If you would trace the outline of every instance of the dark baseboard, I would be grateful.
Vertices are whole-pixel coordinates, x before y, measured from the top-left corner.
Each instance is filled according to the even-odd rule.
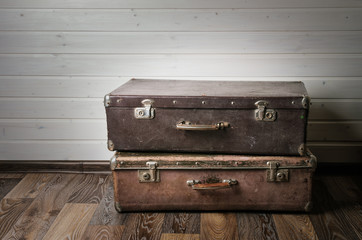
[[[65,173],[111,173],[109,163],[110,162],[106,160],[102,161],[6,161],[0,161],[0,172],[15,173],[45,172],[52,173],[58,173],[56,172]],[[316,174],[360,174],[362,171],[362,163],[325,163],[321,162],[323,163],[318,163],[318,166],[316,170]]]
[[[55,173],[59,172],[64,173],[111,173],[109,163],[109,161],[0,161],[0,172],[26,173],[35,172],[44,172]]]
[[[362,163],[356,163],[358,162],[354,163],[318,163],[317,169],[316,170],[316,174],[324,174],[343,175],[360,175],[362,170]]]

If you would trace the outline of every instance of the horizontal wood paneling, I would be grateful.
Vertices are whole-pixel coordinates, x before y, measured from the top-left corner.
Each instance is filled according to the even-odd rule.
[[[64,141],[52,141],[48,140],[40,141],[31,141],[24,140],[20,141],[0,141],[0,160],[82,160],[89,160],[93,161],[102,160],[109,160],[113,154],[106,148],[106,141],[91,140],[87,141],[74,141],[70,140]],[[318,161],[323,162],[360,162],[360,155],[362,151],[362,143],[343,143],[339,142],[335,143],[327,143],[329,142],[319,143],[311,142],[309,145],[313,153],[318,157]]]
[[[92,140],[75,141],[69,140],[60,141],[62,140],[54,141],[46,140],[42,141],[36,140],[24,140],[20,141],[0,141],[0,160],[90,160],[94,161],[101,160],[109,160],[113,154],[113,153],[108,150],[106,145],[106,141]]]
[[[362,136],[362,26],[362,2],[353,0],[258,0],[250,1],[228,0],[181,0],[125,0],[121,1],[69,0],[58,1],[52,0],[2,0],[0,7],[0,159],[11,160],[104,160],[112,156],[105,146],[106,134],[105,111],[103,105],[103,96],[133,77],[198,80],[303,81],[312,99],[308,139],[317,155],[327,162],[356,161],[360,159]]]
[[[231,54],[244,53],[262,54],[267,53],[325,53],[329,54],[338,53],[362,53],[362,31],[300,32],[231,32],[227,33],[207,32],[35,32],[27,31],[25,32],[0,32],[0,53],[100,53],[107,54],[136,53],[141,54],[178,53],[185,54],[189,53],[193,54],[200,53],[227,53]]]
[[[120,1],[110,0],[99,1],[95,0],[65,0],[61,1],[55,0],[34,0],[30,1],[24,0],[2,0],[0,3],[0,8],[97,8],[147,8],[151,9],[174,8],[185,8],[189,9],[196,8],[221,8],[219,9],[228,8],[307,8],[330,7],[362,7],[362,3],[360,1],[352,0],[346,0],[342,1],[338,0],[306,0],[302,1],[296,0],[270,0],[266,1],[262,0],[245,1],[231,0],[225,0],[221,1],[217,0],[185,0],[181,1],[177,0],[155,0],[151,1],[147,0],[124,0]]]
[[[362,30],[362,14],[360,9],[356,8],[316,8],[312,9],[209,9],[195,10],[185,9],[181,10],[167,9],[136,9],[99,9],[95,10],[87,9],[0,9],[0,30],[25,30],[66,31],[179,31],[224,31],[298,31],[319,30],[323,31],[340,30]]]
[[[313,121],[309,123],[307,130],[307,137],[308,141],[347,141],[345,142],[352,141],[362,141],[362,121],[358,121],[344,122],[346,121],[338,122],[315,122]]]
[[[105,119],[105,110],[103,104],[103,99],[99,98],[18,98],[0,98],[0,118],[30,118],[34,119],[43,118],[47,118],[72,119],[76,118],[83,119]],[[362,99],[313,99],[309,117],[310,120],[357,120],[362,119],[362,109],[361,107]]]
[[[280,54],[259,54],[233,55],[227,54],[207,55],[142,55],[110,55],[86,54],[0,54],[0,68],[2,75],[58,75],[119,76],[123,75],[130,76],[136,75],[141,76],[184,76],[191,77],[200,76],[231,77],[235,76],[254,77],[272,76],[276,77],[303,76],[323,77],[327,76],[354,77],[362,76],[362,55],[348,54],[334,54],[324,55],[316,54],[310,55]]]
[[[86,140],[90,139],[97,140],[107,140],[107,128],[105,119],[63,119],[48,120],[42,119],[4,119],[0,121],[0,129],[2,130],[0,134],[0,140],[82,140]],[[362,121],[342,122],[317,122],[311,121],[308,126],[308,141],[362,141]]]
[[[58,98],[62,97],[79,98],[102,98],[107,94],[133,77],[81,77],[73,76],[69,77],[65,76],[0,76],[0,97],[53,97]],[[358,98],[362,98],[362,77],[160,77],[161,79],[190,80],[203,80],[246,81],[303,81],[306,87],[310,98],[331,98],[338,99],[347,97],[351,99]],[[145,77],[151,79],[156,77]]]
[[[65,140],[69,139],[78,140],[86,140],[90,139],[99,140],[107,140],[107,130],[106,119],[86,119],[82,120],[76,119],[63,120],[59,119],[52,120],[36,119],[32,120],[28,119],[11,119],[9,120],[0,120],[0,129],[2,129],[0,136],[0,140],[43,140],[50,139]]]
[[[105,112],[103,104],[103,99],[93,98],[88,99],[86,98],[81,99],[61,98],[2,98],[0,101],[0,106],[1,118],[50,118],[54,119],[59,118],[59,119],[74,118],[105,118]]]

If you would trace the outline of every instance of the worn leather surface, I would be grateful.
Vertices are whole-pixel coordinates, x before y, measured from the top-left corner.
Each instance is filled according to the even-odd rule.
[[[113,171],[115,196],[115,202],[118,202],[121,207],[122,211],[150,211],[173,210],[240,210],[270,210],[293,211],[304,211],[307,203],[311,201],[312,174],[314,169],[291,169],[289,173],[289,182],[266,182],[266,170],[160,170],[160,182],[156,183],[138,183],[138,170],[119,170]],[[209,178],[228,179],[236,179],[239,183],[226,189],[210,190],[194,190],[186,184],[186,180],[200,180]]]
[[[305,143],[307,118],[307,111],[304,109],[277,109],[277,118],[274,122],[255,121],[255,109],[179,109],[155,108],[155,118],[149,120],[141,119],[134,119],[134,108],[126,108],[110,107],[106,109],[107,114],[108,138],[114,143],[114,150],[131,151],[155,151],[178,152],[201,152],[224,153],[252,154],[263,155],[299,155],[298,150],[301,144]],[[208,131],[192,131],[176,130],[176,124],[180,121],[189,121],[194,124],[204,124],[208,125],[217,123],[223,121],[230,123],[230,127],[222,130]]]

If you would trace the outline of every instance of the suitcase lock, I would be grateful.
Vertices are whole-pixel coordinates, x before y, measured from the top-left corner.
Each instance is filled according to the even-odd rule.
[[[152,105],[154,101],[150,99],[146,99],[141,102],[144,106],[144,107],[135,108],[134,113],[135,118],[138,119],[153,119],[154,117],[154,113],[155,111],[153,107],[152,109]]]
[[[269,168],[267,171],[267,182],[285,182],[289,181],[289,170],[287,169],[278,169],[280,164],[278,162],[272,161],[270,161],[266,163],[268,164]]]
[[[255,112],[255,117],[257,121],[275,121],[276,119],[276,111],[272,109],[266,109],[266,107],[268,104],[268,102],[264,100],[260,100],[255,103],[255,104],[258,108]]]
[[[158,163],[157,162],[149,161],[151,162],[146,162],[146,164],[148,167],[148,169],[143,170],[143,169],[138,171],[138,176],[140,184],[141,183],[158,182],[160,181],[160,177],[159,170],[157,170]]]

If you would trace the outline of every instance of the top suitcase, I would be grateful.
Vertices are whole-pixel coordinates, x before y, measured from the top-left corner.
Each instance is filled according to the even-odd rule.
[[[106,96],[104,102],[106,110],[108,134],[108,150],[131,151],[198,152],[245,154],[256,155],[305,155],[306,129],[310,99],[302,82],[222,81],[188,81],[132,79]]]

